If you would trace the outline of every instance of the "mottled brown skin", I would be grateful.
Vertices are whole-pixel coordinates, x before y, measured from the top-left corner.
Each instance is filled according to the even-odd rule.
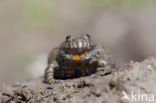
[[[61,44],[59,48],[57,48],[53,49],[48,58],[48,66],[45,70],[45,80],[47,83],[51,83],[56,82],[56,79],[62,79],[75,78],[90,75],[96,72],[98,67],[103,67],[107,65],[115,65],[111,63],[113,62],[112,61],[106,50],[102,47],[101,48],[94,43],[89,34],[84,34],[80,36],[82,37],[76,38],[74,38],[74,37],[70,35],[66,37],[66,40]]]

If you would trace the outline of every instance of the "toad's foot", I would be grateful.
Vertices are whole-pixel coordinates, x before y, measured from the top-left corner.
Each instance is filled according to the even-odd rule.
[[[45,82],[49,84],[54,84],[59,82],[59,81],[54,79],[53,72],[54,74],[54,70],[56,67],[56,65],[49,65],[45,70]]]

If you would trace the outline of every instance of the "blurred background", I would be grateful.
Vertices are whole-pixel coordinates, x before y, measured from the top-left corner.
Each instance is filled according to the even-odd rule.
[[[0,81],[3,82],[17,80],[21,80],[27,78],[37,78],[43,76],[44,70],[47,65],[47,56],[51,49],[57,46],[65,39],[66,35],[70,34],[77,35],[85,33],[89,33],[100,45],[105,45],[109,48],[113,58],[115,59],[118,65],[132,61],[130,60],[141,61],[150,56],[156,56],[156,1],[154,0],[0,0]]]

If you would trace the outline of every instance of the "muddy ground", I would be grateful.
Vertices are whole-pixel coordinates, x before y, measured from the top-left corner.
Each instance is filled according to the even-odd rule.
[[[0,100],[3,103],[54,103],[52,102],[59,103],[135,103],[135,101],[125,99],[121,99],[123,95],[123,92],[127,93],[127,95],[131,98],[130,96],[132,92],[138,94],[140,93],[156,95],[156,81],[155,83],[156,77],[156,58],[151,57],[141,62],[137,62],[131,61],[130,63],[126,64],[123,65],[114,69],[110,69],[109,67],[102,68],[98,68],[98,72],[97,73],[87,77],[78,78],[76,79],[72,79],[61,81],[58,82],[60,83],[53,84],[51,85],[43,83],[43,78],[41,78],[33,80],[28,80],[21,82],[15,82],[11,84],[1,84],[0,93],[1,93]],[[138,98],[136,98],[136,102],[139,103],[147,103],[149,102],[149,98],[142,100]]]

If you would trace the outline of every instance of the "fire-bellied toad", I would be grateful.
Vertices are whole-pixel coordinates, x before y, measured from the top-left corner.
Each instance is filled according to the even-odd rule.
[[[88,34],[84,34],[77,38],[75,38],[71,35],[69,35],[67,36],[65,41],[61,44],[59,48],[57,48],[53,49],[49,56],[48,61],[48,66],[45,70],[45,80],[47,83],[51,83],[56,80],[53,79],[64,79],[73,78],[90,75],[96,72],[96,71],[98,67],[102,67],[108,65],[113,65],[109,56],[104,49],[98,47],[91,38],[92,37]]]

